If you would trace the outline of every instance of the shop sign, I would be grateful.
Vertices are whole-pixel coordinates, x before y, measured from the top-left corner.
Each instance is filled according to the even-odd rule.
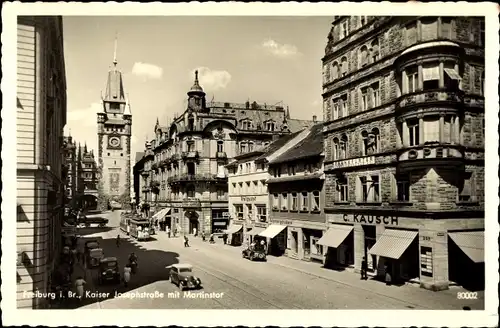
[[[241,197],[241,201],[245,202],[249,202],[256,201],[256,196],[247,197],[243,196]]]
[[[333,169],[346,168],[360,166],[370,165],[375,164],[375,157],[373,156],[369,156],[371,157],[366,157],[350,159],[346,160],[339,161],[332,163],[333,167]]]
[[[230,216],[229,212],[223,212],[222,215],[224,218],[229,218]]]
[[[289,220],[272,220],[272,222],[270,223],[274,224],[286,226],[289,226],[293,225],[293,221]]]
[[[357,223],[379,224],[390,225],[398,225],[398,217],[388,216],[369,215],[357,214],[350,215],[344,214],[342,219],[346,222]]]

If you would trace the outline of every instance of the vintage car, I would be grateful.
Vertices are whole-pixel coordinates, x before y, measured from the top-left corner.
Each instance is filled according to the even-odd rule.
[[[88,254],[91,249],[100,248],[100,246],[99,242],[95,239],[91,240],[89,240],[85,242],[84,251],[86,255]]]
[[[248,259],[252,261],[256,260],[260,260],[265,261],[266,259],[266,248],[260,245],[255,245],[257,246],[251,246],[247,248],[242,251],[242,257]]]
[[[202,288],[201,284],[201,280],[197,277],[193,275],[193,269],[192,265],[188,264],[175,264],[168,267],[170,271],[169,276],[171,283],[176,284],[181,290],[188,289],[197,289]]]
[[[92,267],[91,268],[99,266],[101,259],[105,258],[104,257],[103,249],[99,248],[95,248],[90,250],[87,259],[87,263],[88,267]]]
[[[116,283],[120,283],[120,274],[117,257],[106,257],[101,259],[99,264],[98,281],[99,284],[103,284],[105,282],[110,281]]]
[[[86,227],[90,227],[92,224],[96,225],[101,228],[106,226],[108,224],[109,220],[101,217],[93,217],[95,216],[90,217],[82,215],[78,219],[78,225],[82,225]]]

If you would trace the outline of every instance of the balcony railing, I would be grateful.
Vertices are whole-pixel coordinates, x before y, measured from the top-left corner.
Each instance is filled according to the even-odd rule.
[[[199,158],[199,152],[197,151],[187,151],[182,153],[182,159],[185,160],[194,160]]]
[[[187,181],[225,181],[227,177],[219,177],[215,174],[210,174],[204,173],[206,174],[184,174],[180,175],[172,176],[167,179],[168,183],[182,182]]]
[[[403,95],[398,99],[397,104],[398,108],[410,107],[416,105],[424,103],[445,103],[456,104],[463,103],[464,99],[464,93],[461,91],[451,91],[439,89],[440,90],[430,90],[420,91],[413,93]]]
[[[195,198],[192,198],[191,197],[184,199],[182,202],[182,206],[185,208],[197,208],[201,207],[201,203],[199,199]]]
[[[420,167],[422,166],[435,165],[454,166],[463,164],[464,154],[463,145],[442,144],[437,142],[435,143],[429,143],[422,145],[407,147],[399,150],[397,158],[400,167],[405,168]]]

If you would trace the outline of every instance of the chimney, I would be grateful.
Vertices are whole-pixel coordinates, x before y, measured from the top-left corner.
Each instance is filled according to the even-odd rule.
[[[317,120],[317,116],[315,115],[313,115],[313,121],[315,124]]]

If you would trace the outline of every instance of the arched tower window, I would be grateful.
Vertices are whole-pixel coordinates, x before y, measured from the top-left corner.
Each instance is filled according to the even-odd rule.
[[[340,149],[339,147],[340,145],[338,137],[333,139],[332,148],[332,159],[334,160],[338,160],[339,158],[339,153]]]
[[[360,67],[363,67],[367,65],[368,63],[368,49],[366,45],[363,45],[360,49]]]
[[[332,66],[332,79],[334,80],[338,78],[339,72],[339,67],[337,62],[334,62]]]
[[[348,72],[348,64],[347,57],[344,56],[341,61],[341,65],[342,77],[346,76]]]

